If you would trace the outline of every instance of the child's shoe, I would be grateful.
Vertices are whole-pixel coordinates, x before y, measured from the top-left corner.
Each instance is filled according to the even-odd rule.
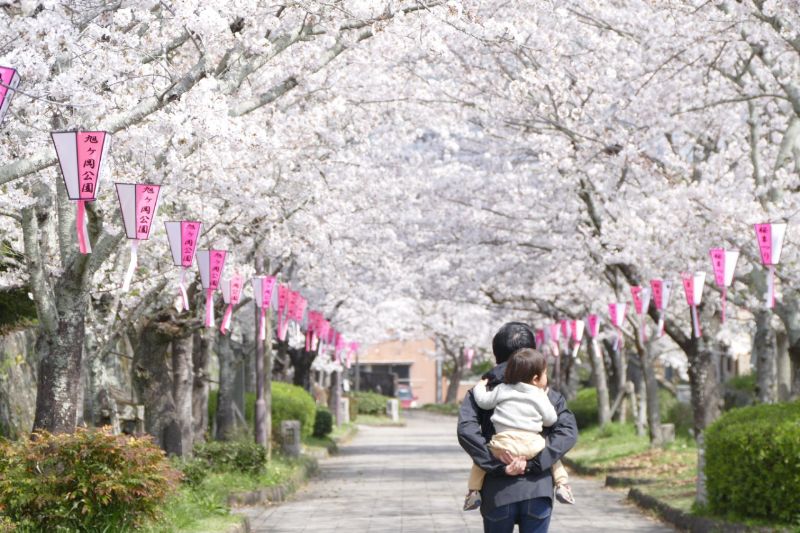
[[[481,504],[481,499],[480,492],[476,490],[469,490],[465,498],[463,509],[465,511],[474,510],[479,508]]]
[[[575,500],[572,492],[570,486],[566,484],[563,484],[556,487],[555,494],[557,500],[562,503],[569,504],[574,504]]]

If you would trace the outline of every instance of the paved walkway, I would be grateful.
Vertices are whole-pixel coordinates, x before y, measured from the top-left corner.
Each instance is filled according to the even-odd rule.
[[[478,511],[461,512],[470,462],[457,443],[455,433],[455,418],[414,412],[404,428],[360,427],[358,435],[335,456],[321,462],[320,474],[288,502],[273,506],[241,509],[241,513],[249,517],[254,532],[286,533],[311,532],[397,533],[401,532],[436,533],[482,532],[482,522]],[[556,504],[550,530],[554,533],[569,532],[626,532],[666,533],[675,531],[643,515],[623,501],[625,494],[602,489],[599,482],[573,477],[571,483],[578,503],[574,506]]]

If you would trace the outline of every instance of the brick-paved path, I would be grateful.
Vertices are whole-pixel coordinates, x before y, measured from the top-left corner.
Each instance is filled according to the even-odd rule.
[[[322,461],[319,475],[288,502],[273,506],[241,509],[240,513],[249,517],[254,532],[364,533],[435,532],[457,533],[482,531],[482,522],[478,511],[464,513],[461,509],[470,462],[457,443],[455,435],[456,418],[413,412],[404,428],[359,427],[359,434],[334,457]],[[625,494],[604,490],[597,481],[573,477],[571,482],[578,504],[574,506],[556,504],[550,529],[552,533],[571,532],[635,532],[658,533],[675,531],[643,515],[623,501]]]

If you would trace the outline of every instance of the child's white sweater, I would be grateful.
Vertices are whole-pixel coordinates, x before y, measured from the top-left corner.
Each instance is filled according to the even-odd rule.
[[[513,385],[499,384],[489,392],[482,381],[473,390],[474,397],[478,405],[484,409],[495,409],[491,419],[498,433],[510,430],[522,430],[540,433],[543,427],[553,426],[557,419],[557,414],[544,389],[527,383],[518,383]]]

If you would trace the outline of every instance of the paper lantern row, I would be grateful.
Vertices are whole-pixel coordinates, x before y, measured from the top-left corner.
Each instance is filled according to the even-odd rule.
[[[206,296],[204,325],[214,327],[214,293],[221,288],[226,307],[219,330],[225,335],[230,329],[234,308],[241,301],[244,279],[236,273],[229,279],[222,279],[227,250],[196,250],[203,222],[193,220],[165,221],[165,227],[174,265],[180,268],[179,286],[181,310],[189,310],[189,304],[186,289],[186,276],[196,254],[202,285]],[[84,203],[96,200],[99,184],[105,168],[112,135],[103,131],[66,131],[51,133],[69,200],[77,202],[76,230],[81,254],[91,253]],[[131,245],[131,258],[123,280],[122,291],[128,291],[136,268],[140,242],[149,239],[157,212],[161,185],[115,183],[125,233]],[[269,276],[259,276],[253,279],[254,299],[261,311],[259,336],[262,341],[266,339],[266,314],[270,307],[276,308],[278,339],[285,340],[290,322],[305,328],[307,300],[298,292],[277,284],[276,278]],[[314,340],[314,348],[318,350],[321,339],[323,348],[333,344],[337,361],[345,351],[349,360],[358,343],[345,346],[344,337],[334,330],[319,312],[310,312],[315,319],[307,326],[308,348]],[[19,82],[14,71],[11,75],[0,67],[0,81],[4,84],[10,75],[11,85]],[[0,86],[3,113],[8,106],[7,88]]]
[[[643,340],[647,339],[645,316],[652,300],[658,316],[657,329],[657,336],[662,336],[664,332],[664,320],[673,290],[673,281],[664,279],[652,279],[649,287],[635,286],[630,287],[635,313],[639,318],[640,335]],[[764,223],[754,225],[762,264],[768,267],[767,278],[766,307],[775,308],[775,266],[779,263],[787,227],[786,223]],[[721,322],[726,321],[727,291],[732,284],[739,255],[739,251],[720,248],[713,248],[709,250],[715,282],[721,293]],[[693,335],[697,337],[703,336],[699,318],[698,307],[702,302],[706,273],[700,271],[692,273],[681,273],[681,279],[687,304],[690,309]],[[610,323],[616,329],[615,350],[620,348],[624,338],[621,331],[627,309],[627,303],[613,302],[608,305]],[[542,330],[537,330],[536,338],[537,346],[554,341],[557,348],[558,342],[557,325],[552,324]],[[587,317],[591,337],[596,337],[599,332],[599,316],[592,314]],[[563,319],[561,331],[565,331],[564,324],[568,322]]]

